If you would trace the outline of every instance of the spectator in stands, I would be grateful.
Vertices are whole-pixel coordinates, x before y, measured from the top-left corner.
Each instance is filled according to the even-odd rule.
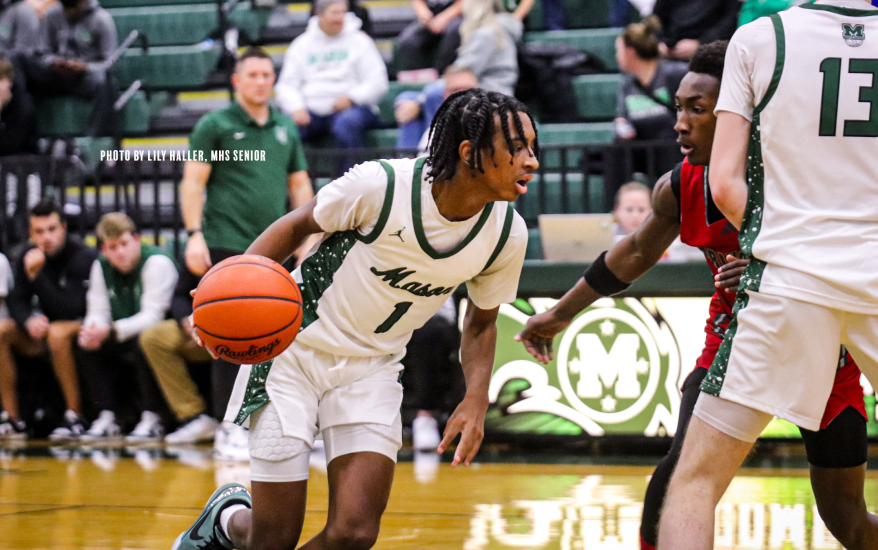
[[[636,231],[652,211],[651,196],[651,190],[645,185],[637,181],[631,181],[621,186],[615,196],[615,203],[614,214],[616,222],[615,242]],[[682,262],[703,260],[703,254],[701,250],[690,246],[683,243],[678,236],[665,252],[659,261]]]
[[[39,48],[41,44],[41,37],[40,20],[48,7],[46,2],[38,0],[22,0],[9,6],[0,16],[0,54],[8,57],[14,53],[26,57],[32,56]]]
[[[138,344],[138,335],[148,328],[162,321],[170,307],[173,292],[178,276],[175,262],[157,248],[143,244],[132,220],[124,213],[110,213],[103,216],[95,228],[102,254],[92,263],[87,296],[87,314],[77,337],[81,350],[80,365],[91,402],[100,415],[80,439],[97,440],[119,436],[121,432],[117,419],[129,398],[134,397],[141,412],[140,421],[126,439],[133,441],[159,440],[164,434],[159,412],[165,407],[160,391]]]
[[[298,130],[291,119],[269,106],[275,74],[270,57],[261,48],[250,48],[238,59],[232,81],[237,92],[235,100],[228,108],[203,116],[190,136],[190,151],[203,154],[206,162],[190,161],[185,165],[181,189],[182,214],[188,235],[185,257],[188,270],[197,277],[203,275],[211,265],[229,257],[243,253],[268,226],[287,212],[287,197],[293,208],[304,206],[314,195]],[[238,372],[238,365],[218,360],[212,366],[212,398],[214,418],[222,419]],[[216,433],[215,448],[218,458],[249,460],[246,429],[228,422]],[[211,150],[239,149],[266,150],[266,161],[211,162]],[[315,240],[304,243],[297,253],[298,258],[303,258]]]
[[[51,96],[71,94],[92,100],[92,111],[88,131],[88,135],[107,135],[112,131],[115,88],[106,62],[118,45],[116,27],[109,12],[99,6],[98,0],[61,0],[60,5],[55,5],[47,11],[44,22],[44,38],[40,56],[28,64],[28,83],[34,94]]]
[[[615,129],[617,139],[632,140],[676,139],[676,110],[673,99],[680,82],[688,69],[686,64],[660,59],[658,35],[661,27],[656,17],[648,17],[643,22],[630,24],[616,40],[616,57],[621,71],[625,73],[623,82],[618,95]]]
[[[25,88],[21,79],[17,78],[16,72],[11,62],[0,56],[0,156],[27,154],[38,154],[38,143],[36,111],[31,98]]]
[[[462,8],[463,0],[412,0],[412,4],[417,20],[405,28],[399,36],[397,51],[399,58],[399,65],[402,70],[412,70],[433,68],[441,75],[454,60],[460,43],[459,28],[462,22]]]
[[[361,5],[361,0],[348,0],[348,9],[361,20],[362,25],[361,30],[371,37],[373,34],[371,19],[367,8]],[[317,15],[315,8],[316,0],[311,0],[311,15]]]
[[[493,9],[489,10],[486,6],[482,8],[482,14],[491,11],[498,14],[507,14],[516,20],[523,23],[533,6],[535,0],[493,0],[491,3]],[[461,55],[462,33],[459,27],[456,33],[447,33],[443,38],[442,48],[446,48],[457,53],[457,64]],[[462,18],[461,25],[465,25],[467,18],[473,19],[474,11],[473,7],[467,9],[464,2],[461,8],[461,14]],[[521,36],[523,30],[514,30],[514,26],[504,21],[504,27],[512,27],[514,31],[511,31],[517,41]],[[448,72],[446,67],[444,72]]]
[[[454,67],[468,69],[476,76],[480,88],[512,96],[518,79],[518,68],[516,42],[521,38],[523,31],[523,22],[512,14],[497,11],[495,0],[463,0],[463,21],[460,27],[461,45],[459,54],[454,61]]]
[[[651,190],[645,185],[636,181],[631,181],[621,186],[615,196],[615,203],[614,214],[616,225],[616,240],[634,232],[642,223],[652,210],[651,201]]]
[[[165,437],[166,444],[194,443],[213,440],[219,422],[207,414],[207,406],[190,374],[187,364],[210,364],[211,357],[208,351],[196,343],[191,336],[190,316],[193,312],[191,291],[195,289],[200,279],[183,266],[180,270],[180,277],[175,289],[171,305],[172,319],[164,320],[145,330],[140,336],[140,344],[165,398],[180,424],[180,428]]]
[[[52,440],[75,437],[84,432],[79,385],[74,357],[74,341],[86,311],[86,293],[90,269],[97,253],[67,234],[66,219],[60,204],[49,198],[41,200],[30,210],[29,229],[34,246],[25,251],[16,265],[15,284],[7,302],[11,318],[0,320],[0,397],[4,408],[0,419],[0,437],[25,437],[26,427],[20,415],[16,390],[17,368],[12,352],[31,357],[48,354],[50,358],[67,407],[63,423],[51,435]],[[34,308],[34,296],[39,308]]]
[[[513,95],[518,76],[518,68],[516,44],[523,32],[523,24],[515,14],[496,11],[497,5],[495,0],[463,0],[463,22],[460,28],[462,46],[459,55],[448,69],[444,79],[428,85],[420,94],[403,92],[396,100],[396,117],[401,129],[397,144],[401,148],[413,148],[425,143],[422,138],[441,102],[452,93],[477,86],[487,90]]]
[[[535,0],[497,0],[500,5],[496,7],[498,12],[505,12],[510,14],[518,20],[523,22],[530,12],[534,4]]]
[[[397,149],[417,149],[421,151],[427,151],[428,132],[434,116],[443,101],[453,93],[478,87],[478,81],[475,75],[469,70],[452,66],[446,70],[445,78],[429,84],[421,92],[413,91],[405,91],[399,94],[395,102],[395,116],[399,126],[399,132],[397,140]]]
[[[305,142],[318,143],[328,135],[332,136],[336,148],[359,148],[365,146],[365,132],[377,122],[377,104],[389,88],[387,72],[384,62],[373,40],[360,29],[361,22],[353,13],[347,12],[347,0],[317,0],[314,5],[318,15],[311,18],[306,31],[294,40],[286,53],[276,89],[277,100],[283,111],[291,114]],[[354,163],[346,157],[340,165],[343,172]]]
[[[736,29],[738,15],[741,5],[740,0],[657,0],[652,12],[660,20],[663,30],[661,41],[664,54],[668,57],[687,61],[691,59],[699,45],[718,40],[729,40]]]

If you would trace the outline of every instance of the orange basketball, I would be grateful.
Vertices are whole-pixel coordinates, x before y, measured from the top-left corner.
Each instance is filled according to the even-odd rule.
[[[293,342],[300,328],[302,320],[302,298],[300,290],[289,272],[279,264],[263,256],[247,254],[229,258],[215,265],[202,278],[196,290],[193,303],[195,331],[203,342],[216,356],[233,363],[254,364],[266,361],[280,354]]]

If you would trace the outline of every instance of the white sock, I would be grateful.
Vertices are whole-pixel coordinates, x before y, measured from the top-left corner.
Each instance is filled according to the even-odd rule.
[[[220,519],[220,526],[223,532],[227,538],[230,538],[228,528],[228,524],[232,515],[239,510],[248,509],[248,507],[242,504],[235,504],[228,507],[221,512]]]

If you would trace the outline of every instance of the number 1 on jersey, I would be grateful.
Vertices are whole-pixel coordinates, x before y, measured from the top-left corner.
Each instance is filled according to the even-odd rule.
[[[848,137],[878,137],[878,59],[850,59],[848,69],[849,73],[870,74],[872,78],[872,85],[860,87],[858,98],[860,102],[870,103],[869,120],[845,120],[843,136]],[[837,125],[842,58],[825,58],[820,65],[820,71],[823,75],[823,84],[821,102],[819,132],[819,136],[835,136]]]
[[[395,305],[395,309],[391,314],[379,327],[375,329],[374,333],[379,334],[384,333],[390,330],[394,324],[398,322],[401,317],[405,314],[413,303],[414,302],[400,302]]]

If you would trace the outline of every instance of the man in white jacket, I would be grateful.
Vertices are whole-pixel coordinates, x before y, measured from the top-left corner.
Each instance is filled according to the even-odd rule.
[[[377,122],[377,104],[389,88],[386,67],[374,41],[360,30],[363,22],[352,13],[347,12],[347,0],[316,0],[315,5],[316,16],[312,17],[305,32],[294,40],[287,51],[275,91],[281,109],[292,116],[299,128],[303,142],[318,142],[331,132],[337,148],[356,148],[364,146],[365,131]],[[343,159],[341,169],[346,170],[354,163],[349,159]]]

